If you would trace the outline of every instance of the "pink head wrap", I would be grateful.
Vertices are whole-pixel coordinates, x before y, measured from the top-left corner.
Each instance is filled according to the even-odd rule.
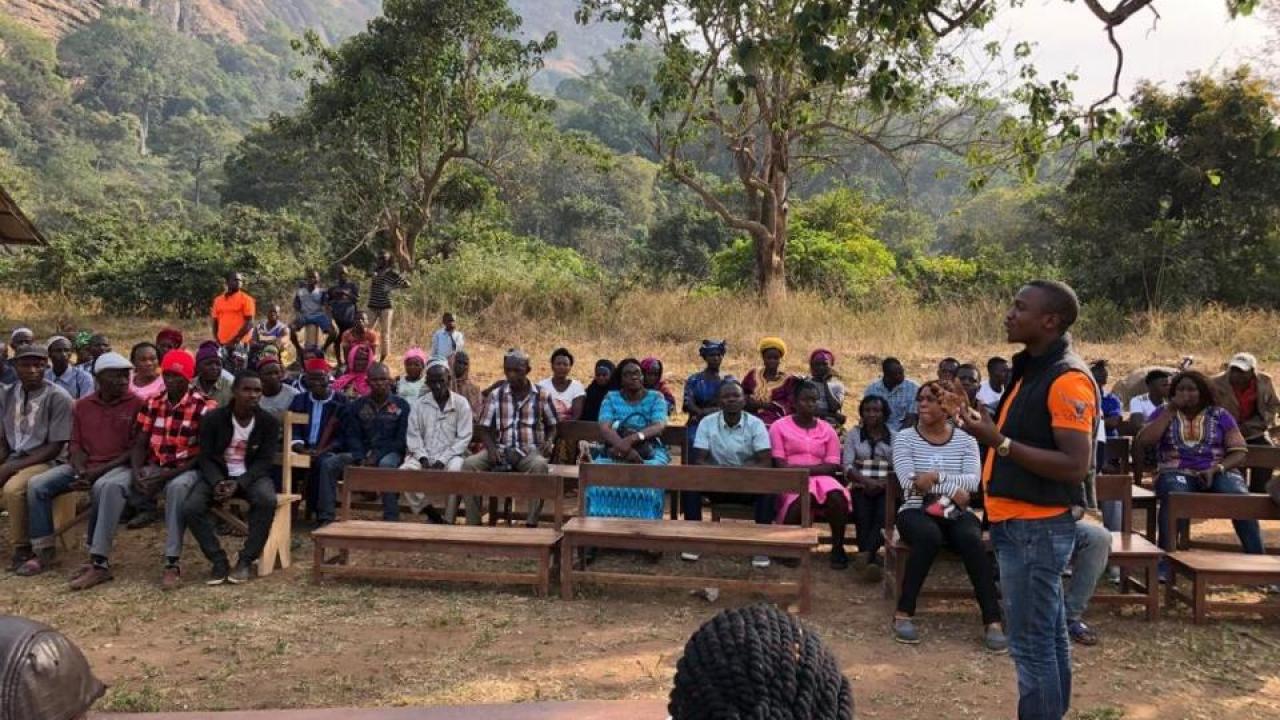
[[[833,366],[835,363],[835,358],[833,353],[829,350],[820,348],[813,351],[810,356],[810,362],[826,357],[825,358],[828,364]]]
[[[420,347],[413,347],[406,352],[404,357],[405,361],[416,359],[425,365],[428,359],[426,354]]]

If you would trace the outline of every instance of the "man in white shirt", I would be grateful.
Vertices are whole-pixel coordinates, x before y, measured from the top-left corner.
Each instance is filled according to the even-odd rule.
[[[1127,410],[1131,416],[1140,414],[1145,419],[1150,418],[1156,409],[1163,405],[1168,400],[1170,377],[1170,373],[1164,370],[1154,369],[1146,374],[1145,383],[1148,392],[1130,399]]]
[[[998,404],[1005,388],[1009,371],[1009,364],[1004,358],[996,356],[991,358],[987,362],[987,380],[983,382],[978,391],[977,398],[982,405],[991,408]]]
[[[464,349],[464,337],[462,332],[456,329],[456,322],[454,316],[447,312],[443,314],[442,321],[443,326],[432,335],[432,358],[449,359],[458,351]]]
[[[473,433],[473,412],[465,397],[450,391],[447,364],[437,357],[429,362],[425,375],[427,391],[415,399],[411,405],[406,440],[406,453],[401,469],[460,471]],[[434,511],[429,504],[424,493],[405,493],[405,499],[414,513],[425,510],[429,517],[435,517]],[[444,521],[451,525],[456,517],[461,496],[454,495],[449,497]]]

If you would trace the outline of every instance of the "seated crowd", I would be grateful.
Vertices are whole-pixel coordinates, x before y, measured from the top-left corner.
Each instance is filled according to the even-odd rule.
[[[253,308],[234,273],[213,306],[212,338],[188,352],[182,332],[171,328],[119,355],[104,335],[54,336],[40,343],[27,327],[11,333],[12,356],[0,366],[0,407],[3,411],[0,475],[12,546],[11,573],[38,576],[58,563],[55,539],[74,514],[74,491],[89,493],[88,560],[74,573],[70,588],[81,591],[113,579],[109,558],[120,523],[135,528],[163,520],[166,537],[160,564],[163,589],[182,584],[181,547],[188,528],[212,567],[209,584],[246,582],[263,551],[282,486],[277,458],[287,435],[292,452],[311,456],[304,500],[318,527],[335,521],[339,479],[347,467],[548,473],[556,462],[669,464],[672,454],[661,438],[678,405],[657,358],[598,360],[587,385],[573,378],[574,355],[562,347],[550,355],[551,377],[533,383],[529,355],[513,348],[503,358],[504,379],[481,391],[469,378],[470,360],[453,315],[446,314],[427,351],[414,347],[404,354],[399,378],[382,361],[389,349],[361,312],[345,305],[354,289],[332,298],[311,272],[294,297],[295,320],[284,326],[275,306],[255,329]],[[1001,398],[1017,395],[1018,371],[1002,358],[989,359],[984,368],[945,357],[933,378],[920,383],[907,379],[903,363],[888,357],[857,402],[854,424],[845,415],[847,388],[837,375],[835,353],[819,348],[808,354],[806,374],[785,371],[788,346],[771,336],[758,343],[759,362],[740,380],[723,370],[727,343],[708,339],[697,349],[705,367],[685,380],[681,400],[690,464],[804,468],[818,518],[831,526],[831,567],[847,569],[846,528],[852,522],[859,578],[874,583],[882,577],[887,483],[896,482],[900,504],[892,525],[911,549],[891,628],[900,643],[920,642],[913,620],[917,598],[939,550],[948,546],[961,557],[980,610],[986,647],[1005,651],[994,566],[983,541],[982,447],[968,434],[957,432],[948,403],[959,402],[996,416],[1006,412]],[[1215,379],[1190,370],[1146,374],[1146,393],[1130,399],[1127,417],[1108,385],[1106,362],[1095,362],[1100,441],[1129,424],[1136,431],[1134,458],[1153,452],[1158,497],[1174,492],[1241,493],[1268,489],[1264,472],[1245,482],[1246,445],[1266,443],[1280,399],[1252,356],[1240,353]],[[1079,519],[1088,500],[1082,487],[1067,608],[1069,635],[1091,645],[1097,637],[1081,618],[1106,568],[1111,539],[1105,528]],[[582,502],[586,516],[659,519],[665,509],[662,489],[591,487]],[[684,519],[699,522],[705,503],[747,505],[759,524],[800,522],[798,498],[687,493],[680,495]],[[482,522],[482,497],[450,497],[441,513],[423,495],[383,494],[383,519],[400,520],[401,503],[435,523]],[[219,540],[212,509],[233,497],[246,500],[248,534],[233,566]],[[598,423],[600,442],[568,448],[558,429],[565,422]],[[1234,524],[1245,552],[1262,553],[1262,536],[1256,520]],[[324,343],[301,344],[297,334],[312,325],[324,333]],[[537,526],[543,507],[533,501],[524,521]],[[334,368],[325,357],[330,343],[344,363]],[[299,360],[288,364],[286,341],[292,343]],[[306,422],[287,424],[286,413],[300,414]],[[752,566],[767,567],[771,558],[756,556]],[[1108,528],[1119,523],[1103,507]]]

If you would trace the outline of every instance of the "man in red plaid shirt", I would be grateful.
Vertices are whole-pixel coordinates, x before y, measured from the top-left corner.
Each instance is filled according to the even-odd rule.
[[[90,516],[91,560],[71,582],[72,590],[82,590],[112,580],[108,557],[120,518],[130,500],[153,496],[163,489],[165,493],[166,547],[162,588],[173,589],[180,583],[179,560],[185,528],[182,517],[182,507],[191,488],[199,479],[196,467],[200,421],[206,413],[216,407],[216,403],[191,385],[195,369],[194,356],[183,350],[172,350],[164,356],[161,368],[166,391],[148,401],[137,417],[137,439],[130,462],[131,471],[101,479],[93,488],[93,505]]]

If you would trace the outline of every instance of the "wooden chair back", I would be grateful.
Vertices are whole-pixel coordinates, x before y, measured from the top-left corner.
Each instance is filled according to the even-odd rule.
[[[1133,506],[1132,501],[1132,478],[1126,474],[1100,474],[1095,477],[1095,490],[1096,498],[1099,503],[1117,501],[1122,503],[1122,532],[1129,533],[1133,532],[1132,523]]]
[[[293,430],[296,425],[306,425],[310,422],[307,414],[287,411],[284,416],[282,431],[282,445],[280,458],[282,485],[282,493],[293,493],[292,478],[292,472],[295,467],[310,467],[310,457],[300,455],[292,451]]]
[[[1104,462],[1102,471],[1109,473],[1120,473],[1127,474],[1131,472],[1131,437],[1106,438]]]
[[[561,529],[564,519],[564,478],[556,475],[516,473],[418,470],[349,466],[345,469],[340,516],[342,521],[350,520],[354,492],[421,492],[436,495],[493,496],[519,498],[534,498],[552,502],[555,528]]]
[[[633,464],[593,463],[581,466],[580,483],[582,497],[586,499],[588,486],[659,488],[665,490],[700,492],[725,492],[759,494],[773,494],[798,493],[801,512],[801,525],[807,528],[812,526],[812,514],[808,472],[802,469],[713,466],[657,466]]]
[[[1170,493],[1165,501],[1168,505],[1165,537],[1174,538],[1176,529],[1180,521],[1198,519],[1265,520],[1280,520],[1280,507],[1266,495],[1258,494],[1241,495],[1210,493]],[[1179,538],[1179,547],[1184,547],[1189,538]]]

